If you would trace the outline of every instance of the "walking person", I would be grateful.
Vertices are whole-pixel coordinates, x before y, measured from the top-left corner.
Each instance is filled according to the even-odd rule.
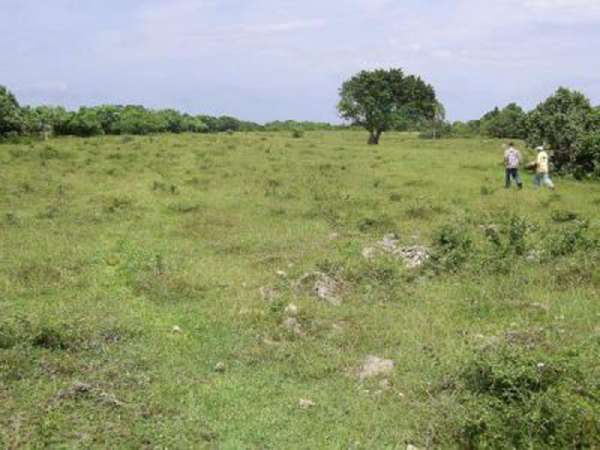
[[[537,152],[536,165],[536,173],[534,183],[536,189],[540,188],[543,184],[552,190],[554,190],[554,184],[549,175],[549,156],[542,145],[536,148]]]
[[[508,147],[504,154],[505,174],[505,188],[508,189],[511,187],[511,180],[514,180],[519,189],[522,189],[523,185],[522,181],[519,174],[519,168],[522,160],[521,153],[517,150],[512,142],[511,142]]]

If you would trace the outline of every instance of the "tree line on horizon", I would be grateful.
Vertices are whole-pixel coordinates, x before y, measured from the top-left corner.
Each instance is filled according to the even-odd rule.
[[[483,136],[492,138],[525,140],[529,146],[545,145],[553,151],[553,160],[557,170],[580,177],[591,176],[600,177],[600,106],[594,107],[584,94],[561,87],[550,97],[529,112],[514,102],[502,108],[496,107],[477,120],[450,122],[446,120],[444,107],[437,98],[434,88],[419,77],[405,74],[401,69],[377,70],[359,72],[344,83],[340,89],[339,114],[347,122],[341,125],[320,122],[285,120],[260,124],[228,116],[193,115],[170,109],[153,110],[139,105],[107,105],[84,107],[72,112],[61,106],[21,106],[14,95],[5,87],[0,84],[0,140],[45,134],[87,137],[102,135],[143,135],[166,132],[175,133],[205,133],[263,131],[287,131],[299,138],[304,131],[328,130],[348,128],[366,128],[369,132],[369,144],[378,144],[383,133],[390,131],[418,131],[421,138],[466,138]]]
[[[21,106],[13,93],[0,84],[0,138],[38,135],[45,132],[58,136],[70,136],[89,137],[103,135],[144,135],[158,133],[205,133],[259,131],[276,131],[299,130],[306,131],[331,129],[337,126],[328,123],[308,121],[280,120],[268,122],[264,124],[243,120],[230,116],[194,115],[180,112],[174,109],[152,109],[139,105],[104,105],[89,107],[83,106],[73,112],[61,106]]]

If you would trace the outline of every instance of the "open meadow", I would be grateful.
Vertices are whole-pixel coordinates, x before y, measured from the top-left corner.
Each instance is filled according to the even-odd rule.
[[[504,189],[503,141],[488,139],[423,140],[410,133],[384,134],[380,146],[367,146],[364,131],[309,132],[295,139],[290,133],[172,134],[137,137],[58,138],[44,142],[0,145],[0,448],[296,449],[517,448],[600,448],[600,184],[556,178],[557,191],[535,190],[529,173],[522,191]]]

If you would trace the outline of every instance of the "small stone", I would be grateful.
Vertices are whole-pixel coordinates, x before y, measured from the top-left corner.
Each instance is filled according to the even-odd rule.
[[[374,247],[365,247],[362,251],[362,255],[365,259],[370,260],[374,259],[376,257],[377,251]]]
[[[334,306],[340,306],[343,301],[342,296],[345,284],[339,277],[334,278],[322,272],[310,272],[303,275],[296,283],[296,288],[311,289],[314,295],[321,300],[325,301]]]
[[[125,403],[119,400],[113,395],[109,393],[105,392],[101,392],[98,397],[99,397],[100,401],[110,406],[117,407],[124,407]]]
[[[387,391],[391,389],[391,384],[389,380],[387,379],[382,379],[379,384],[380,387],[383,391]]]
[[[298,315],[298,307],[294,304],[290,304],[285,308],[285,312],[288,316],[295,317]]]
[[[329,277],[324,275],[316,281],[314,288],[316,294],[318,298],[325,301],[334,306],[339,306],[342,302],[341,298],[338,296],[338,292],[340,289],[339,285],[336,281]]]
[[[221,373],[225,372],[226,368],[225,363],[221,362],[219,362],[215,365],[215,369],[214,367],[215,372]]]
[[[264,300],[270,303],[274,302],[277,298],[279,295],[279,293],[275,288],[264,286],[260,288],[260,293]]]
[[[87,393],[92,391],[92,386],[86,383],[77,382],[75,383],[74,383],[72,387],[72,391],[76,393]]]
[[[173,333],[177,334],[181,334],[183,333],[182,329],[178,326],[173,326],[172,331]]]
[[[420,450],[419,448],[413,445],[409,444],[408,446],[407,444],[406,450]]]
[[[300,398],[299,403],[300,408],[305,409],[309,409],[317,405],[312,401],[307,399],[301,399]]]
[[[297,319],[293,317],[290,317],[285,320],[283,324],[286,329],[292,333],[296,335],[301,337],[305,336],[305,334],[300,323]]]
[[[276,271],[276,274],[281,277],[284,278],[288,277],[287,276],[287,273],[281,270],[277,270],[279,271]]]
[[[549,307],[548,306],[538,302],[531,303],[531,307],[539,310],[544,312],[548,312],[549,311]]]
[[[274,346],[279,344],[277,342],[273,340],[268,337],[264,337],[262,340],[263,344],[267,345],[268,346]]]
[[[420,267],[428,261],[430,257],[428,249],[424,247],[420,246],[414,246],[412,247],[406,247],[399,250],[398,253],[404,260],[407,267],[413,269]]]
[[[422,266],[430,257],[430,253],[428,249],[422,246],[400,247],[399,237],[395,234],[391,233],[384,236],[382,240],[378,242],[372,247],[365,247],[362,251],[362,256],[368,260],[372,260],[379,256],[386,254],[392,255],[394,257],[403,259],[406,265],[410,269],[414,269]]]
[[[358,375],[360,380],[371,378],[383,375],[387,375],[391,374],[395,366],[395,362],[391,360],[385,359],[380,358],[376,356],[368,356],[363,363],[359,370]]]
[[[384,250],[392,253],[396,251],[399,241],[399,239],[397,235],[393,233],[384,236],[382,241],[379,244]]]

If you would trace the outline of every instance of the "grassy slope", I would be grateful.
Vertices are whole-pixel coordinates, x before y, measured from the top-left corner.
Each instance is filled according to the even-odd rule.
[[[66,139],[32,145],[0,145],[0,342],[0,447],[20,448],[49,446],[135,448],[402,448],[409,442],[425,445],[426,433],[450,411],[461,412],[452,395],[435,396],[430,389],[474,356],[478,338],[543,328],[556,348],[569,348],[599,337],[598,266],[591,265],[578,281],[575,261],[538,265],[515,260],[515,269],[504,275],[485,270],[416,277],[404,270],[393,272],[392,281],[361,258],[361,249],[394,230],[404,242],[430,245],[434,230],[444,223],[485,223],[514,213],[551,230],[553,210],[570,210],[591,221],[590,233],[599,237],[600,185],[557,180],[558,193],[534,192],[528,177],[524,192],[502,190],[501,142],[480,140],[420,141],[408,135],[386,135],[380,148],[366,148],[364,133],[331,132],[293,139],[284,134],[189,135],[130,138]],[[355,274],[341,307],[333,307],[295,289],[275,272],[284,270],[292,281],[311,270],[341,267]],[[370,353],[397,361],[390,390],[380,393],[377,380],[361,383],[349,373]],[[287,303],[297,303],[306,337],[295,337],[281,325]],[[277,286],[282,294],[271,305],[258,292],[262,286]],[[88,383],[91,392],[70,394],[74,382]],[[317,405],[306,411],[297,406],[300,398],[312,399]],[[594,372],[594,347],[582,356],[590,360],[588,373]],[[213,370],[218,361],[226,364],[224,374]],[[103,392],[126,404],[115,407]]]

